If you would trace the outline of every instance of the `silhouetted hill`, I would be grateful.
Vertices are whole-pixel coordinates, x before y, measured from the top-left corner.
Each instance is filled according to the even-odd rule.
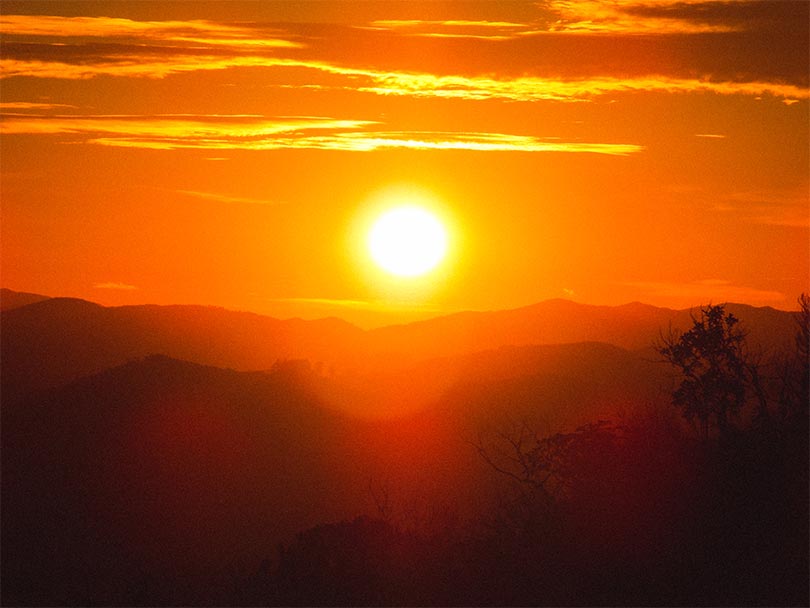
[[[238,559],[259,561],[284,537],[324,519],[341,519],[362,510],[368,473],[346,456],[353,430],[347,419],[319,405],[307,369],[280,369],[266,373],[241,373],[154,356],[83,378],[38,400],[4,407],[2,431],[3,457],[3,582],[20,600],[62,606],[65,598],[82,598],[82,580],[103,581],[107,586],[83,591],[96,603],[109,604],[138,586],[140,578],[196,581],[213,571],[226,572]],[[223,581],[206,581],[204,595]],[[175,589],[187,601],[194,591]]]
[[[2,313],[2,332],[0,338],[4,397],[15,400],[33,390],[41,390],[62,385],[74,379],[151,354],[160,354],[204,364],[246,370],[268,369],[279,359],[308,358],[314,361],[340,361],[349,355],[345,352],[363,337],[362,330],[338,319],[307,321],[296,319],[283,321],[250,313],[198,306],[139,306],[105,307],[78,299],[54,298]]]
[[[558,299],[512,310],[487,312],[464,312],[413,323],[379,328],[368,332],[376,349],[393,353],[405,353],[414,358],[423,358],[428,355],[439,356],[473,352],[508,345],[547,344],[586,342],[605,342],[630,350],[648,349],[670,326],[684,331],[692,325],[689,310],[675,310],[636,303],[613,307],[586,305]],[[791,345],[795,331],[794,313],[731,303],[728,307],[751,331],[751,342],[769,350],[776,350]]]
[[[516,310],[460,313],[420,322],[365,331],[336,318],[307,321],[299,319],[281,320],[250,313],[200,306],[140,306],[106,307],[76,299],[52,298],[1,313],[0,351],[3,395],[5,400],[14,400],[34,391],[60,386],[76,378],[155,353],[208,365],[245,370],[269,369],[278,359],[304,359],[323,364],[333,372],[373,373],[400,372],[421,361],[467,354],[510,346],[595,342],[609,343],[629,350],[646,350],[652,358],[651,345],[670,327],[683,330],[691,326],[690,311],[677,311],[635,303],[616,307],[582,305],[562,300],[552,300]],[[750,330],[751,349],[769,352],[792,347],[795,332],[794,313],[734,304],[728,306]]]
[[[454,409],[459,420],[472,417],[471,411],[481,417],[468,426],[483,430],[481,426],[497,424],[505,419],[531,421],[536,428],[551,431],[570,430],[591,420],[610,419],[638,413],[642,408],[668,401],[671,378],[667,368],[636,353],[608,344],[592,343],[507,347],[446,360],[448,365],[457,369],[454,386],[443,394],[443,403]]]
[[[6,288],[0,288],[0,311],[10,310],[41,301],[49,299],[49,296],[24,292],[19,292]]]
[[[376,415],[417,411],[441,403],[450,408],[464,409],[464,416],[471,417],[477,408],[500,410],[502,414],[521,415],[515,406],[523,404],[535,412],[542,412],[555,429],[575,423],[584,415],[586,420],[595,414],[609,417],[626,410],[629,405],[649,403],[668,396],[667,390],[671,382],[669,370],[663,365],[644,356],[609,344],[590,343],[508,346],[466,354],[425,359],[402,367],[340,376],[340,392],[332,393],[342,408],[355,413]],[[506,394],[518,385],[524,385],[527,399],[509,399]]]

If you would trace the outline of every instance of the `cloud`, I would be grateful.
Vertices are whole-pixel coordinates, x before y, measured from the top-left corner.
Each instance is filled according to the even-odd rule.
[[[205,142],[216,144],[228,140],[249,144],[253,140],[261,140],[285,133],[298,133],[309,130],[338,129],[354,129],[376,123],[372,121],[344,120],[321,117],[293,117],[267,118],[256,115],[61,115],[36,116],[7,113],[0,125],[0,134],[66,134],[118,136],[146,141],[153,139],[157,142],[173,142],[181,143],[186,139],[194,147],[204,147]]]
[[[580,35],[603,34],[612,35],[679,35],[739,32],[774,24],[782,18],[779,2],[734,0],[730,1],[699,0],[547,0],[537,3],[538,10],[535,19],[528,23],[464,20],[379,20],[368,24],[370,29],[394,31],[407,36],[463,37],[497,40],[512,40],[529,36],[539,36],[550,33]],[[795,14],[795,9],[781,10],[784,14]]]
[[[124,283],[116,282],[106,282],[104,283],[97,283],[92,286],[96,289],[119,290],[128,291],[135,290],[139,289],[136,286]]]
[[[659,75],[629,77],[555,78],[528,76],[514,78],[486,76],[442,75],[351,67],[323,61],[256,56],[161,55],[152,57],[134,56],[109,57],[82,63],[46,60],[0,59],[0,77],[24,76],[41,78],[86,79],[101,76],[163,78],[178,73],[202,70],[220,70],[237,67],[272,68],[290,68],[344,78],[342,82],[333,78],[326,83],[317,79],[294,84],[281,84],[287,88],[336,89],[370,93],[382,96],[400,96],[476,100],[500,100],[520,102],[553,101],[585,101],[608,95],[647,92],[661,92],[677,94],[708,93],[723,95],[771,96],[788,100],[810,99],[810,88],[778,82],[758,81],[736,81],[670,77]]]
[[[521,23],[496,21],[460,20],[379,20],[371,22],[371,26],[386,29],[406,29],[428,27],[471,27],[483,29],[526,29],[528,25]]]
[[[688,22],[694,28],[746,29],[762,23],[792,24],[802,13],[791,2],[757,9],[752,2],[650,2],[640,3],[552,0],[544,6],[559,18],[553,24],[500,21],[444,20],[376,21],[367,26],[382,31],[362,32],[354,28],[324,31],[322,40],[305,28],[285,24],[286,30],[255,23],[234,24],[200,20],[180,21],[143,21],[106,17],[67,17],[24,15],[0,16],[4,37],[0,65],[0,78],[90,79],[100,77],[160,79],[191,72],[247,68],[270,70],[285,78],[298,69],[294,84],[287,80],[277,86],[315,90],[341,89],[378,95],[523,102],[592,100],[601,96],[635,92],[702,93],[779,97],[787,105],[809,98],[805,63],[796,64],[796,34],[779,48],[773,48],[774,34],[745,43],[752,58],[765,39],[772,59],[765,66],[755,60],[740,62],[739,53],[734,53],[733,72],[723,58],[729,55],[728,41],[687,53],[699,63],[682,65],[675,60],[670,70],[688,77],[651,73],[656,63],[628,61],[626,53],[640,51],[637,46],[612,54],[609,47],[575,63],[561,61],[539,69],[558,72],[553,76],[531,75],[538,70],[537,61],[529,61],[519,70],[523,57],[580,56],[586,48],[571,35],[561,44],[559,34],[583,31],[660,34]],[[378,58],[358,57],[330,43],[350,35],[374,35],[360,44],[394,44],[390,37],[415,36],[509,39],[519,46],[505,47],[498,61],[483,59],[473,40],[468,44],[472,63],[461,62],[470,73],[450,73],[373,67]],[[676,45],[665,52],[677,59],[687,51]],[[578,76],[559,76],[560,69],[576,72]],[[582,74],[581,64],[596,75]],[[507,76],[502,70],[514,68],[515,75]],[[707,74],[705,78],[693,78],[692,74]],[[767,17],[775,10],[779,19]]]
[[[685,306],[694,306],[711,302],[717,303],[724,302],[743,302],[763,305],[786,301],[787,297],[784,293],[771,290],[767,290],[746,286],[734,285],[730,280],[712,278],[689,282],[631,282],[625,284],[641,291],[643,298],[663,298],[676,301]]]
[[[302,304],[310,304],[343,308],[365,310],[375,310],[381,308],[381,304],[377,303],[359,300],[345,299],[313,298],[275,298],[270,300],[272,302]]]
[[[732,214],[743,221],[758,224],[806,229],[810,227],[810,197],[806,185],[793,190],[758,192],[739,192],[727,194],[721,202],[715,205],[715,209],[721,212]]]
[[[556,14],[559,19],[549,27],[550,31],[564,34],[659,35],[723,33],[746,30],[750,25],[751,11],[743,8],[744,2],[713,2],[709,0],[641,0],[637,3],[624,0],[551,0],[544,5]]]
[[[40,15],[0,15],[0,28],[6,36],[77,38],[101,38],[134,39],[174,43],[218,45],[235,47],[290,48],[300,48],[303,44],[283,38],[269,36],[268,29],[247,25],[226,24],[202,20],[172,21],[139,21],[122,18],[104,17],[71,17]]]
[[[283,202],[243,197],[230,196],[216,193],[184,190],[176,190],[177,193],[192,197],[210,201],[232,204],[270,205],[274,205],[287,204]]]
[[[358,29],[366,29],[392,31],[404,36],[444,38],[454,38],[497,41],[512,40],[536,31],[536,26],[531,24],[497,21],[451,20],[377,20],[366,26]]]
[[[154,55],[128,53],[117,55],[113,54],[95,59],[85,63],[55,60],[0,58],[0,78],[21,77],[46,78],[75,80],[88,79],[104,76],[160,79],[176,74],[208,70],[220,70],[237,67],[265,67],[281,65],[269,58],[252,56],[192,55],[181,53]]]
[[[717,81],[698,79],[680,79],[657,75],[629,78],[606,77],[573,79],[526,77],[510,79],[500,79],[488,77],[444,76],[391,72],[366,74],[376,83],[372,86],[358,86],[357,90],[371,92],[381,95],[405,95],[417,97],[438,97],[475,100],[496,99],[515,101],[537,101],[544,100],[567,101],[582,101],[605,95],[642,92],[691,93],[711,93],[723,95],[744,95],[759,96],[767,94],[771,96],[810,99],[810,89],[780,83]]]
[[[653,73],[655,63],[627,61],[626,52],[639,52],[634,46],[619,57],[600,47],[599,54],[573,64],[562,61],[539,69],[559,72],[552,76],[535,75],[537,62],[529,62],[519,71],[522,56],[579,56],[584,48],[574,35],[559,43],[560,35],[593,32],[664,34],[668,32],[747,30],[766,23],[788,27],[804,14],[791,3],[645,1],[641,3],[551,0],[543,5],[558,21],[529,23],[462,20],[403,20],[375,21],[366,26],[379,31],[363,32],[353,28],[324,31],[325,40],[340,41],[342,36],[374,35],[363,43],[390,44],[392,36],[468,37],[512,40],[520,46],[506,47],[498,62],[488,63],[470,40],[468,73],[450,73],[373,67],[376,58],[358,57],[325,42],[306,28],[286,25],[287,30],[255,23],[234,24],[200,20],[180,21],[143,21],[106,17],[67,17],[24,15],[0,16],[4,38],[0,66],[0,78],[36,78],[84,80],[100,77],[160,79],[191,72],[249,68],[266,70],[282,79],[275,86],[305,90],[343,90],[385,96],[526,102],[549,101],[584,101],[621,94],[649,92],[677,94],[711,93],[721,95],[774,96],[788,105],[810,98],[804,62],[796,65],[796,33],[778,49],[773,49],[774,33],[744,43],[753,58],[765,39],[770,55],[779,61],[741,63],[736,52],[732,72],[723,57],[729,56],[728,41],[687,55],[702,60],[682,66],[676,60],[670,70],[682,76]],[[666,52],[676,58],[686,51],[677,45]],[[595,75],[583,74],[575,65],[587,65]],[[560,76],[559,69],[576,72],[577,76]],[[514,68],[515,75],[505,75],[502,70]],[[291,83],[290,70],[299,70]],[[660,36],[654,44],[663,49]]]
[[[726,138],[726,135],[721,134],[705,133],[701,133],[697,134],[694,134],[695,137],[703,138],[716,139],[722,139]]]
[[[246,150],[311,149],[353,151],[369,151],[387,149],[446,150],[592,153],[612,155],[627,155],[641,151],[642,147],[635,144],[546,140],[531,136],[497,133],[412,131],[382,131],[372,129],[380,123],[373,121],[337,119],[325,117],[266,117],[247,115],[76,116],[66,115],[33,116],[25,114],[7,114],[0,123],[0,133],[5,135],[16,134],[60,135],[72,137],[71,141],[110,146],[165,150],[188,149],[242,149]]]
[[[423,304],[406,303],[385,301],[371,301],[347,299],[293,297],[291,298],[275,298],[267,300],[270,302],[300,304],[340,308],[344,309],[361,310],[380,312],[409,312],[432,313],[443,312],[442,309]]]
[[[61,109],[76,108],[76,106],[68,104],[31,102],[0,102],[0,111],[5,110],[33,110],[37,111],[42,110]]]

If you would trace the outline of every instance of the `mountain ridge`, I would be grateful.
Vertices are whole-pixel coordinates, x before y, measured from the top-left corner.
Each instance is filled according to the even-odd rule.
[[[505,311],[467,311],[411,323],[366,330],[338,318],[304,319],[278,319],[260,314],[199,305],[135,305],[108,307],[77,298],[49,298],[1,312],[0,355],[4,398],[14,399],[32,391],[63,385],[73,379],[141,357],[158,354],[206,365],[243,371],[269,369],[279,360],[306,359],[337,372],[356,372],[406,368],[418,362],[479,352],[506,346],[602,342],[633,351],[652,352],[653,346],[669,328],[684,330],[691,326],[691,310],[673,310],[634,302],[616,307],[588,305],[557,299]],[[761,352],[773,352],[792,347],[795,331],[795,313],[728,303],[727,310],[734,313],[750,331],[751,346]]]
[[[10,310],[48,299],[51,297],[40,294],[27,292],[21,292],[5,288],[0,288],[0,311]]]

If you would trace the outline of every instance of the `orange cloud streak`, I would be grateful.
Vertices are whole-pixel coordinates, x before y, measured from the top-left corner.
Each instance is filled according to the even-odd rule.
[[[177,193],[204,200],[229,204],[269,205],[275,205],[286,204],[283,202],[275,201],[271,200],[242,197],[237,197],[216,193],[185,190],[176,190]]]
[[[269,137],[280,134],[315,129],[354,129],[375,123],[371,121],[348,120],[314,117],[270,119],[252,115],[166,116],[50,116],[6,115],[0,124],[0,134],[99,134],[132,137],[139,137],[171,140],[212,141],[227,138],[243,139]]]
[[[458,132],[385,132],[364,130],[377,122],[313,117],[271,119],[257,116],[134,116],[38,116],[11,114],[0,121],[0,134],[78,135],[83,142],[109,146],[160,149],[240,149],[263,150],[296,148],[353,151],[392,149],[553,152],[572,152],[623,155],[639,152],[643,147],[633,144],[546,141],[537,137],[496,133]]]
[[[128,284],[117,282],[107,282],[105,283],[99,283],[92,285],[96,289],[104,289],[126,291],[131,291],[139,289],[136,286]]]
[[[360,29],[390,30],[408,36],[444,38],[456,38],[490,40],[498,41],[515,39],[534,31],[534,27],[526,24],[510,22],[492,21],[448,20],[443,21],[421,20],[378,20]]]
[[[701,22],[673,16],[649,16],[630,13],[627,9],[637,5],[663,7],[684,6],[690,4],[705,4],[707,0],[657,0],[635,3],[616,0],[552,0],[548,8],[558,14],[559,20],[548,28],[550,32],[565,34],[609,34],[654,35],[737,32],[742,28],[729,24],[716,24]]]
[[[192,56],[180,54],[168,57],[117,57],[96,63],[76,64],[55,61],[0,59],[0,77],[24,76],[44,78],[84,79],[102,75],[125,77],[163,78],[175,73],[203,70],[220,70],[233,67],[282,68],[297,68],[347,77],[346,85],[321,85],[317,82],[283,86],[307,88],[340,88],[382,95],[449,98],[473,100],[496,99],[529,102],[549,100],[556,101],[582,101],[605,95],[637,92],[696,93],[712,93],[724,95],[772,96],[788,100],[810,99],[810,89],[783,83],[757,81],[741,82],[675,78],[659,75],[629,78],[603,77],[572,79],[534,77],[505,78],[401,72],[342,66],[322,61],[255,56]]]
[[[122,18],[102,17],[68,17],[41,15],[0,15],[0,28],[6,36],[77,37],[85,38],[90,37],[130,37],[171,42],[190,42],[217,45],[300,48],[300,43],[280,38],[267,37],[267,32],[260,32],[254,28],[231,25],[202,20],[174,21],[139,21]]]

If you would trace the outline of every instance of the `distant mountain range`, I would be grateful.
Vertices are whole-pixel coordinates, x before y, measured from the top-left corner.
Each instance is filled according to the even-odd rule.
[[[9,310],[37,302],[49,299],[50,297],[38,294],[22,292],[18,292],[5,288],[0,288],[0,311]]]
[[[0,350],[4,397],[11,400],[34,391],[61,386],[74,379],[156,353],[205,365],[242,370],[269,370],[278,360],[307,359],[334,373],[389,372],[406,368],[421,361],[469,354],[510,346],[602,342],[633,351],[647,351],[670,328],[684,330],[691,326],[690,313],[636,303],[614,307],[585,305],[563,300],[552,300],[514,310],[459,313],[409,324],[390,326],[367,331],[335,318],[308,321],[299,319],[280,320],[256,314],[202,306],[134,306],[106,307],[79,299],[38,296],[2,290]],[[770,353],[791,347],[795,330],[794,313],[731,303],[727,306],[750,331],[749,341],[753,348]]]

